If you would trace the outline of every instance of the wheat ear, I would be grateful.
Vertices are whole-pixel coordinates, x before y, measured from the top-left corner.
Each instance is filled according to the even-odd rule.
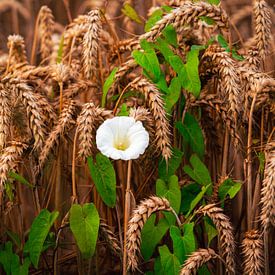
[[[260,218],[262,223],[263,229],[265,231],[267,231],[270,225],[271,225],[275,226],[275,177],[274,173],[275,169],[275,141],[268,143],[266,148],[268,148],[266,154],[266,163],[265,167],[263,184],[261,192],[261,205],[262,205]]]
[[[8,178],[9,174],[9,172],[16,169],[18,159],[19,159],[23,152],[27,147],[27,145],[23,143],[14,141],[12,143],[3,150],[2,151],[0,157],[0,206],[2,201],[2,196],[4,185]]]
[[[104,121],[107,118],[109,118],[113,116],[111,111],[103,109],[104,108],[97,107],[92,103],[87,103],[83,105],[82,110],[78,118],[77,123],[77,133],[80,135],[78,136],[79,142],[79,150],[78,154],[80,158],[85,159],[90,155],[91,157],[94,146],[93,142],[94,140],[95,131],[96,127],[99,123]]]
[[[113,232],[110,228],[111,227],[102,221],[100,222],[99,233],[106,242],[112,253],[117,256],[121,256],[121,249],[120,244],[117,238]]]
[[[95,75],[96,77],[97,65],[98,50],[99,46],[98,44],[101,28],[102,30],[102,24],[101,20],[100,11],[98,10],[93,10],[89,12],[87,21],[88,29],[84,36],[83,41],[83,54],[84,74],[85,78],[91,80]]]
[[[156,125],[156,146],[161,152],[166,161],[171,157],[170,133],[169,128],[170,126],[165,112],[163,100],[161,97],[160,93],[154,84],[150,82],[146,79],[142,77],[138,77],[130,83],[128,86],[138,91],[143,93],[148,104]]]
[[[75,125],[77,106],[76,102],[72,100],[65,102],[61,113],[58,120],[57,124],[56,124],[46,140],[42,150],[39,156],[39,162],[40,168],[43,168],[49,154],[54,147],[58,144],[60,137],[70,130],[73,125]]]
[[[263,274],[264,261],[263,248],[263,242],[257,230],[252,230],[247,232],[246,232],[245,236],[242,242],[242,252],[244,260],[243,267],[243,274],[246,275],[252,275],[256,274],[259,275]]]
[[[11,35],[8,37],[8,41],[7,45],[9,50],[9,55],[8,66],[17,64],[18,63],[24,63],[28,60],[27,59],[24,40],[22,36],[18,35]]]
[[[270,45],[272,35],[271,34],[271,27],[272,25],[270,11],[266,2],[267,1],[261,0],[255,0],[253,9],[254,13],[255,25],[255,36],[256,46],[258,50],[260,56],[262,60],[265,58],[268,53],[268,52]]]
[[[47,129],[46,122],[48,118],[44,114],[43,108],[45,104],[45,101],[42,95],[34,93],[31,87],[29,86],[20,79],[14,78],[4,84],[5,88],[10,91],[14,91],[16,96],[20,99],[26,110],[27,116],[29,120],[29,126],[32,132],[35,141],[34,146],[35,149],[42,147],[45,137]]]
[[[141,237],[141,231],[145,223],[151,215],[153,213],[157,211],[170,211],[172,210],[169,203],[167,199],[154,196],[153,196],[141,202],[134,211],[132,217],[128,223],[127,240],[127,268],[135,272],[138,268],[138,259],[140,251]]]
[[[182,275],[189,275],[196,274],[197,270],[204,264],[211,260],[219,257],[213,249],[209,248],[207,249],[199,249],[191,254],[185,262],[181,269],[179,274]]]
[[[5,89],[2,83],[0,83],[0,149],[1,149],[5,146],[9,132],[10,125],[11,119],[11,107],[10,96],[8,92]]]
[[[235,251],[235,245],[234,240],[233,229],[230,222],[228,217],[223,213],[223,209],[220,208],[215,206],[215,204],[210,204],[200,208],[197,212],[199,213],[203,213],[204,215],[208,215],[216,226],[221,247],[222,255],[224,257],[226,265],[227,273],[230,274],[235,274],[235,261],[234,257]]]
[[[43,61],[44,60],[49,59],[53,49],[53,42],[52,38],[54,25],[54,18],[51,9],[50,9],[46,6],[42,6],[39,12],[39,26],[40,46],[41,57]]]

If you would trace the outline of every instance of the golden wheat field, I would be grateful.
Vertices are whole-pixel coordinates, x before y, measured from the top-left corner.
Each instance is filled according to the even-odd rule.
[[[275,262],[275,50],[275,3],[271,0],[207,0],[203,1],[177,0],[0,0],[0,274],[15,275],[40,274],[88,274],[204,275],[240,274],[249,275],[274,274]]]

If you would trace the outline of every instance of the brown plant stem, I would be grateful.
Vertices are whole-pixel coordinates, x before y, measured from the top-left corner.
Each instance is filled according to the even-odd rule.
[[[123,255],[123,275],[126,275],[127,273],[127,245],[126,247],[127,241],[126,242],[127,234],[127,230],[130,213],[130,208],[131,186],[130,187],[131,179],[131,174],[132,160],[129,160],[128,162],[127,175],[127,179],[125,195],[125,199],[124,216],[124,236]]]

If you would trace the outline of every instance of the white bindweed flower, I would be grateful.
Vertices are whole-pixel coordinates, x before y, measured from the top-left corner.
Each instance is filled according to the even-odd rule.
[[[137,159],[139,155],[143,154],[149,143],[149,134],[145,129],[140,121],[135,121],[135,119],[131,117],[120,116],[105,120],[103,124],[101,124],[96,133],[96,140],[97,148],[106,156],[116,160],[120,159],[124,160]]]

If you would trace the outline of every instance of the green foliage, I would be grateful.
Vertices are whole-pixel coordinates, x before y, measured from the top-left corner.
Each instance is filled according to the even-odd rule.
[[[233,181],[233,180],[229,178],[225,180],[224,180],[222,184],[219,187],[219,197],[222,202],[226,197],[228,194],[231,200],[232,199],[237,195],[237,194],[241,188],[241,183]]]
[[[75,204],[71,206],[70,213],[70,227],[75,239],[79,249],[85,259],[89,258],[94,255],[98,235],[99,225],[99,215],[96,208],[93,203],[87,203],[82,206]]]
[[[175,211],[177,213],[179,212],[181,200],[181,192],[179,187],[178,180],[177,176],[174,175],[169,178],[168,183],[167,183],[161,179],[158,179],[156,183],[156,192],[157,196],[161,197],[165,197],[170,203],[171,206]]]
[[[88,157],[87,161],[90,173],[95,184],[97,190],[102,199],[106,205],[110,207],[114,207],[116,202],[116,178],[115,171],[111,162],[109,158],[100,153],[99,152],[96,156],[96,162],[94,163],[92,158]]]
[[[140,17],[135,10],[130,4],[126,2],[123,6],[123,7],[121,11],[132,20],[140,24],[142,23],[142,21]]]
[[[176,123],[176,127],[183,138],[183,151],[186,157],[188,158],[192,153],[196,153],[200,158],[201,159],[203,159],[205,150],[204,139],[202,131],[198,122],[195,118],[194,116],[187,112],[184,119],[184,123],[180,122],[180,121]]]
[[[175,47],[178,47],[177,34],[173,26],[172,25],[168,25],[167,28],[166,26],[162,32],[163,36],[164,36],[166,41],[171,45]]]
[[[39,260],[41,253],[43,250],[43,245],[45,241],[50,229],[57,218],[59,214],[57,211],[52,212],[52,213],[47,210],[48,209],[43,209],[35,219],[32,224],[30,230],[29,237],[27,243],[25,244],[24,251],[25,253],[29,253],[30,260],[34,266],[34,267],[38,267]]]
[[[64,45],[64,37],[62,34],[60,41],[58,49],[56,63],[58,64],[62,62],[63,49]]]
[[[233,58],[240,61],[244,60],[244,57],[238,54],[235,48],[230,48],[230,46],[229,46],[227,41],[225,39],[220,33],[217,37],[217,40],[220,45],[228,52],[230,52]]]
[[[165,106],[167,113],[171,113],[172,111],[173,106],[177,103],[180,96],[181,90],[181,82],[179,77],[176,77],[172,79],[170,85],[168,89],[168,93],[164,96]]]
[[[121,106],[119,113],[118,112],[117,116],[129,116],[129,113],[128,108],[126,103],[123,103]]]
[[[180,165],[182,161],[183,154],[180,150],[176,148],[172,148],[172,156],[169,160],[167,165],[166,161],[163,159],[161,159],[158,166],[158,170],[159,178],[165,181],[169,181],[168,180],[171,176],[175,174]]]
[[[22,176],[16,173],[17,172],[10,171],[9,173],[9,177],[31,188],[34,188],[34,186],[30,183]]]
[[[135,50],[131,53],[136,62],[143,68],[145,73],[152,81],[156,83],[160,80],[161,72],[158,59],[153,47],[151,43],[147,42],[146,40],[142,40],[140,43],[144,51],[143,52],[141,51]]]
[[[204,164],[196,154],[193,154],[190,159],[190,164],[192,165],[192,169],[189,165],[184,166],[184,172],[186,173],[194,180],[198,183],[202,185],[207,185],[212,184],[212,182],[210,174],[207,168]]]
[[[161,9],[157,9],[157,11],[156,9],[148,19],[145,25],[145,32],[151,31],[149,30],[161,19],[163,15],[163,11]]]
[[[160,220],[157,225],[155,225],[156,219],[156,214],[152,214],[152,216],[148,219],[143,228],[141,232],[141,241],[142,239],[141,246],[141,252],[143,257],[145,261],[149,260],[151,256],[152,256],[156,246],[161,240],[169,228],[169,225],[166,219],[160,219]]]
[[[161,263],[162,271],[163,269],[164,274],[169,275],[177,275],[179,272],[180,268],[180,264],[179,260],[175,255],[170,252],[169,248],[165,245],[164,245],[160,247],[159,246],[159,251]]]
[[[188,223],[183,225],[183,237],[181,231],[178,227],[174,226],[173,225],[170,229],[170,235],[173,241],[173,250],[175,255],[176,255],[180,262],[180,264],[183,264],[190,254],[196,250],[196,242],[194,232],[193,233],[194,227],[194,223]]]
[[[182,197],[180,212],[184,214],[187,214],[190,208],[191,203],[201,191],[201,186],[197,183],[191,183],[187,185],[184,185],[182,189],[181,190],[181,199]]]
[[[208,0],[206,1],[210,4],[218,5],[220,2],[220,0]]]
[[[105,81],[104,85],[103,86],[103,91],[101,105],[103,107],[105,107],[106,103],[106,99],[108,91],[114,82],[115,80],[115,75],[118,69],[119,68],[115,67]]]
[[[218,235],[218,232],[212,221],[209,217],[206,216],[202,219],[204,220],[204,224],[208,239],[208,245],[210,246],[211,241]]]

